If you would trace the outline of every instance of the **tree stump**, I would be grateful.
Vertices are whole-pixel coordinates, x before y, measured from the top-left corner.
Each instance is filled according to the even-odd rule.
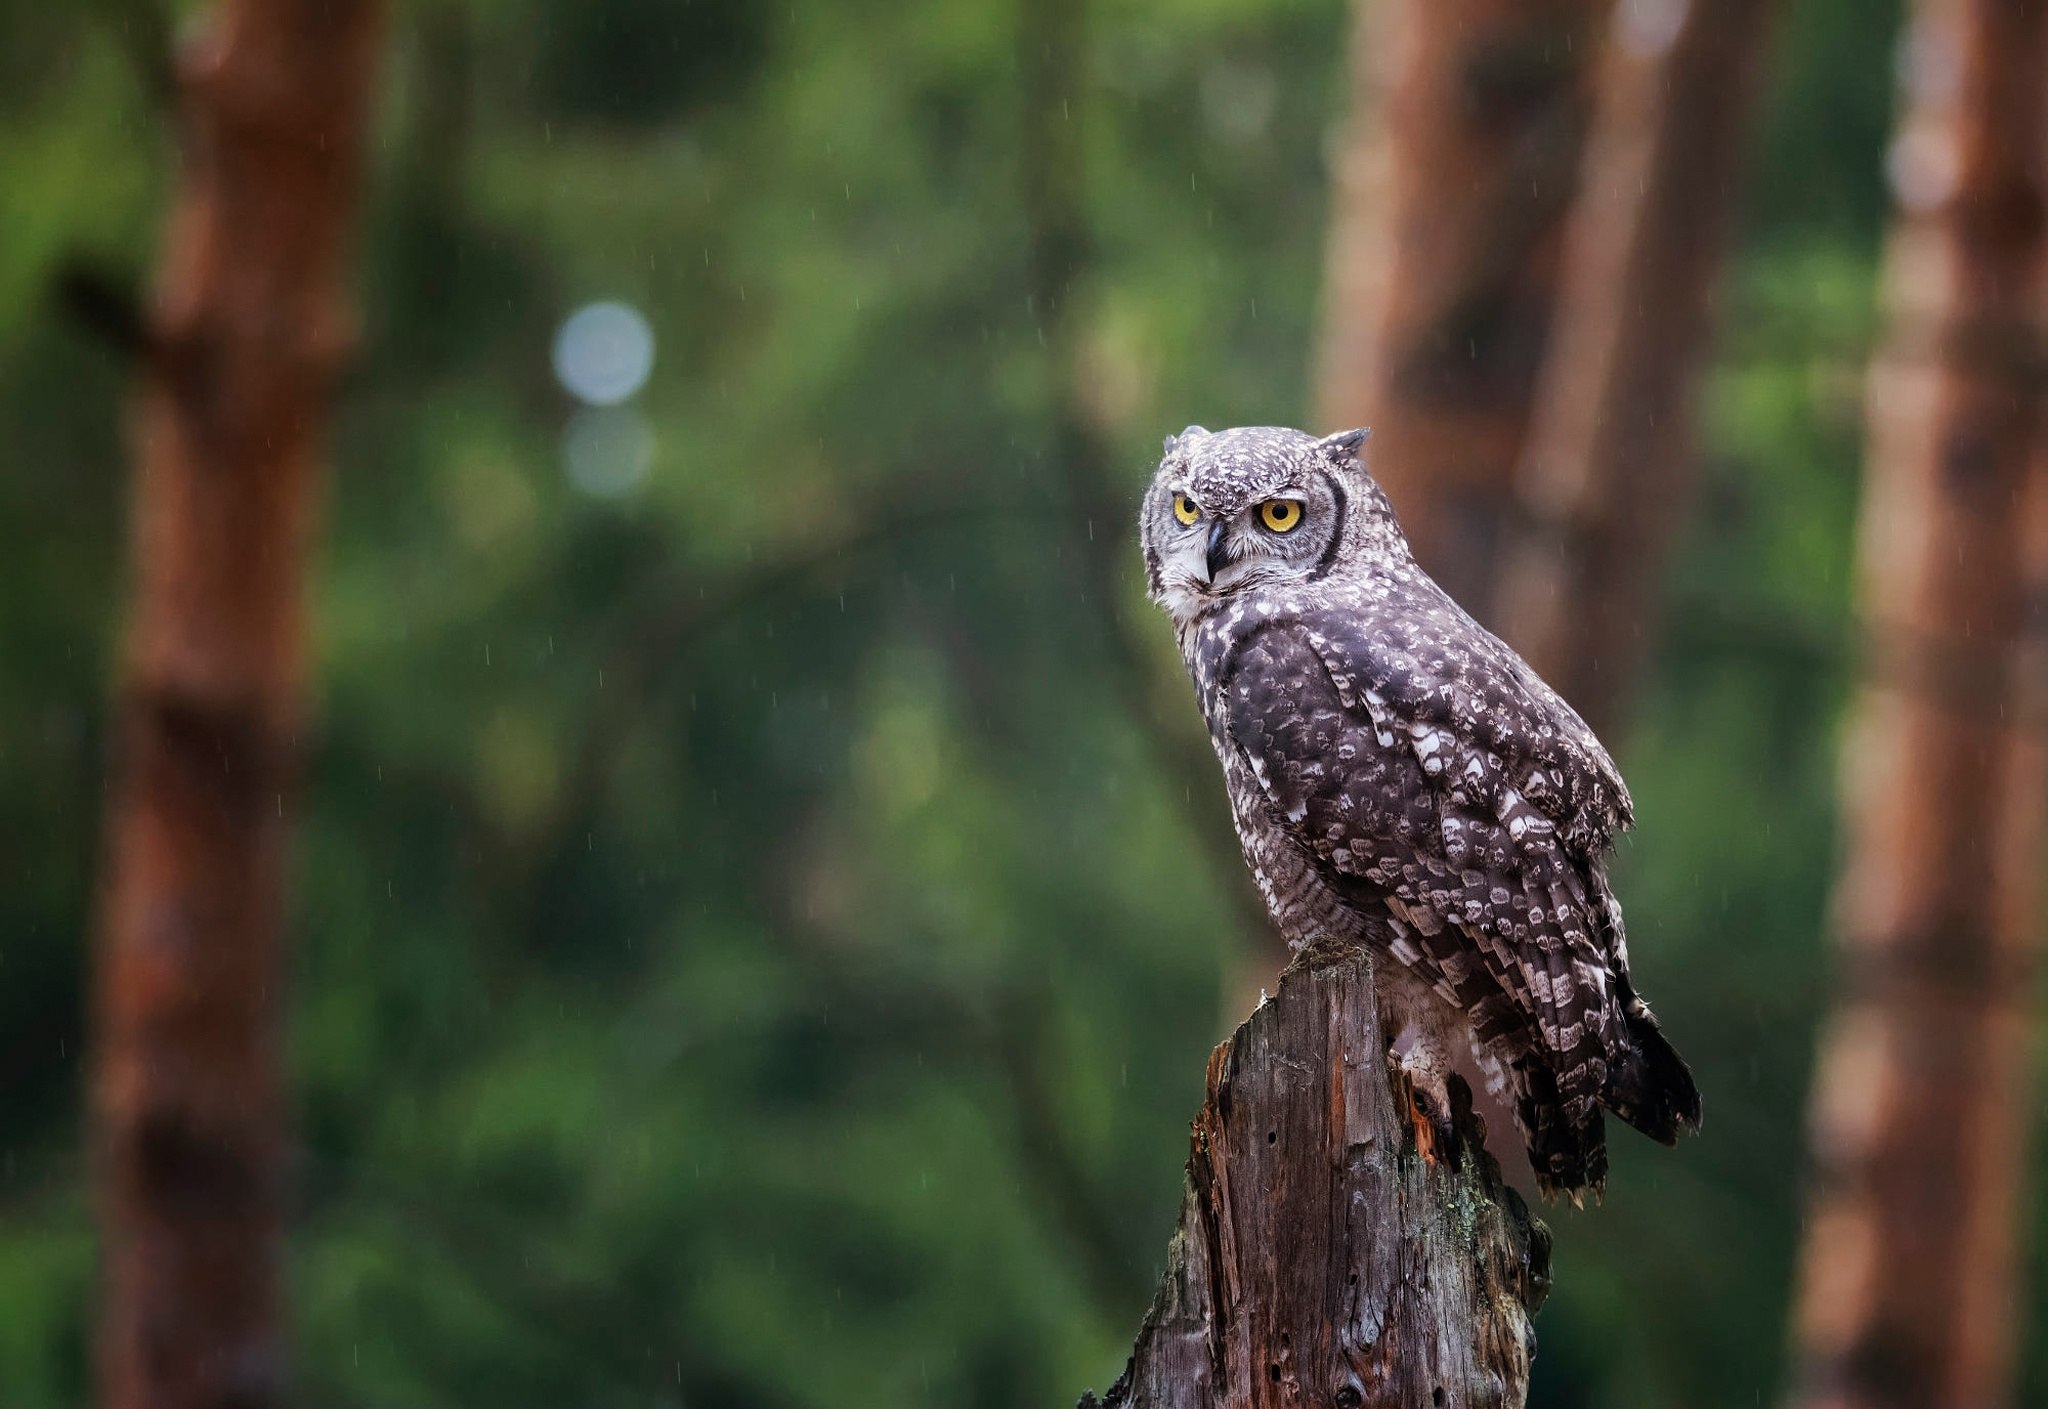
[[[1082,1409],[1247,1409],[1310,1405],[1352,1409],[1473,1409],[1524,1404],[1534,1344],[1532,1318],[1548,1291],[1550,1234],[1516,1193],[1503,1185],[1464,1084],[1453,1077],[1454,1150],[1427,1158],[1389,1075],[1369,955],[1310,952],[1283,974],[1278,996],[1262,1004],[1209,1059],[1206,1101],[1193,1126],[1182,1211],[1161,1284],[1123,1374],[1103,1400],[1083,1395]]]

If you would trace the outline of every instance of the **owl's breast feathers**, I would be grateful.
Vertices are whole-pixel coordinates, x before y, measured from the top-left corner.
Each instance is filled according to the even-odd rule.
[[[1357,909],[1380,908],[1396,920],[1392,953],[1467,1016],[1477,1043],[1506,1070],[1534,1166],[1547,1190],[1599,1186],[1605,1168],[1602,1105],[1665,1143],[1698,1124],[1700,1102],[1690,1077],[1631,984],[1620,910],[1607,883],[1603,862],[1615,833],[1632,823],[1632,804],[1612,761],[1584,723],[1522,660],[1434,590],[1400,598],[1360,591],[1305,605],[1284,595],[1237,603],[1203,624],[1185,644],[1219,747],[1238,750],[1264,795],[1272,823],[1301,847],[1324,884]]]

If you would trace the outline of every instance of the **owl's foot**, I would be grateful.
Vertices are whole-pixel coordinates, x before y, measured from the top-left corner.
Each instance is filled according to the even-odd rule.
[[[1392,1067],[1397,1102],[1404,1103],[1418,1153],[1428,1162],[1445,1164],[1454,1171],[1460,1166],[1460,1148],[1456,1137],[1454,1109],[1448,1083],[1448,1072],[1430,1060],[1428,1054],[1417,1047],[1397,1057]]]

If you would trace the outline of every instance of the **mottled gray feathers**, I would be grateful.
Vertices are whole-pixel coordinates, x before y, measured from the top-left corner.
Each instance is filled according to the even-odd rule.
[[[1347,938],[1377,946],[1413,972],[1468,1025],[1475,1050],[1497,1075],[1546,1191],[1599,1187],[1606,1169],[1602,1106],[1663,1141],[1697,1125],[1700,1105],[1689,1075],[1630,983],[1626,939],[1603,863],[1615,834],[1632,823],[1632,803],[1610,757],[1580,718],[1515,653],[1468,617],[1413,561],[1386,499],[1357,458],[1364,431],[1321,438],[1277,427],[1208,432],[1193,427],[1168,442],[1144,521],[1148,586],[1170,613],[1222,762],[1243,848],[1269,908],[1289,942]],[[1233,523],[1263,500],[1313,496],[1322,543],[1244,546],[1245,555],[1272,552],[1233,589],[1176,567],[1173,520],[1159,515],[1177,492]]]

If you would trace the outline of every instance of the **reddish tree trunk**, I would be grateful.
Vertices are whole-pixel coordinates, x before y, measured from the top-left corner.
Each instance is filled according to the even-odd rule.
[[[1899,207],[1886,273],[1892,332],[1871,373],[1861,567],[1871,657],[1855,730],[1845,753],[1843,806],[1849,846],[1835,902],[1841,986],[1816,1067],[1812,1114],[1813,1190],[1796,1323],[1796,1404],[1834,1409],[1981,1409],[2010,1401],[2016,1315],[2019,1185],[2034,1110],[2028,1077],[2043,796],[2041,624],[2034,606],[2048,589],[2038,322],[2048,206],[2040,137],[2048,114],[2048,9],[2027,0],[1917,0],[1907,59],[1907,112],[1889,162]]]
[[[280,1402],[284,1367],[280,1312],[284,1131],[280,1041],[284,877],[304,679],[303,586],[319,495],[320,438],[335,370],[351,340],[342,283],[382,10],[375,0],[224,0],[180,62],[182,165],[147,341],[137,418],[131,602],[118,700],[118,764],[110,801],[96,992],[96,1120],[104,1238],[99,1360],[103,1403],[116,1409],[248,1409]]]
[[[1336,164],[1317,416],[1325,428],[1372,425],[1372,470],[1390,494],[1420,561],[1459,599],[1482,609],[1492,598],[1496,566],[1558,290],[1564,231],[1593,104],[1594,57],[1606,0],[1392,0],[1360,8],[1354,44],[1354,115]]]
[[[1660,565],[1688,495],[1695,391],[1709,342],[1712,296],[1738,189],[1742,147],[1773,0],[1692,0],[1692,4],[1623,5],[1602,61],[1598,111],[1568,232],[1562,297],[1517,487],[1522,507],[1488,620],[1600,731],[1616,727],[1653,623]]]

